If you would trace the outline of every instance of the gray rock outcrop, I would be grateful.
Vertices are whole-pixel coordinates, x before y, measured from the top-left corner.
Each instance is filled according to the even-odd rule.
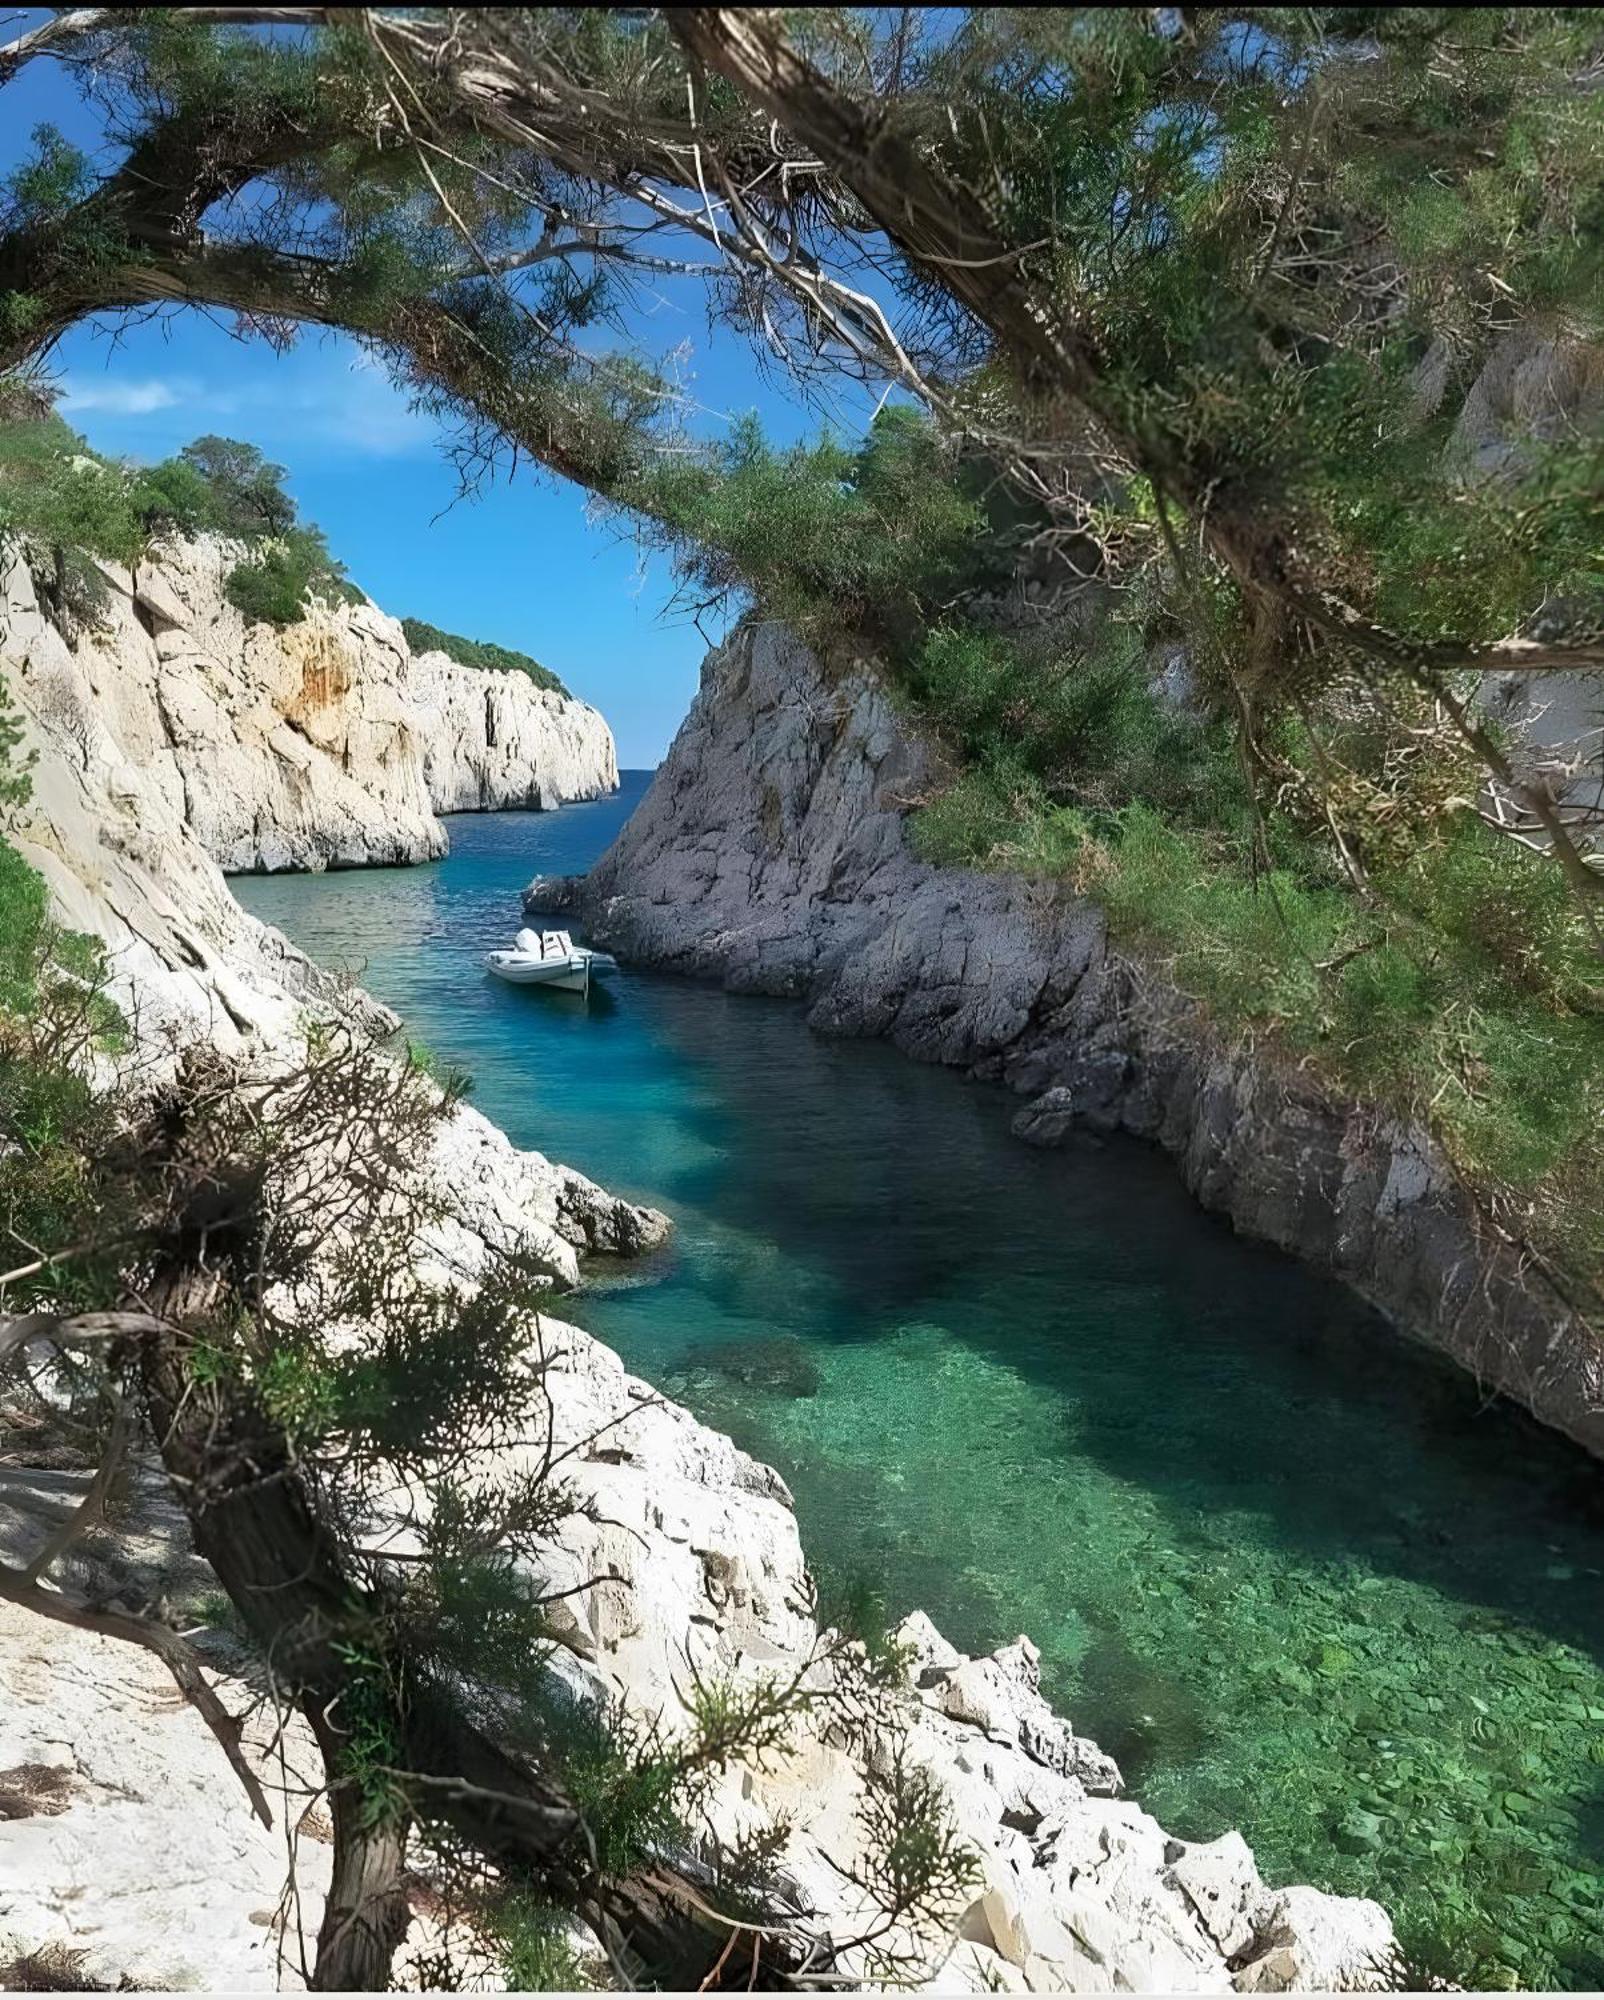
[[[804,998],[812,1026],[829,1033],[885,1036],[910,1055],[1000,1081],[1028,1100],[1017,1129],[1037,1144],[1059,1144],[1073,1131],[1126,1132],[1160,1143],[1203,1205],[1343,1278],[1394,1320],[1592,1451],[1604,1455],[1604,1353],[1513,1247],[1483,1228],[1427,1133],[1325,1092],[1306,1076],[1219,1040],[1181,997],[1119,954],[1097,909],[1054,883],[933,867],[916,858],[905,837],[906,814],[939,782],[936,758],[864,666],[833,679],[782,626],[749,623],[706,659],[701,692],[645,799],[608,853],[584,881],[554,878],[530,886],[530,910],[581,910],[594,940],[638,962],[721,980],[728,988]]]

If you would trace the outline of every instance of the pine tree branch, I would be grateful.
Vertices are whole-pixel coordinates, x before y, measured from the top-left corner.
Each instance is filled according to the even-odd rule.
[[[263,1788],[242,1752],[240,1727],[207,1681],[199,1659],[181,1637],[156,1621],[92,1608],[33,1580],[31,1576],[0,1564],[0,1598],[46,1618],[98,1636],[138,1646],[156,1654],[168,1668],[184,1697],[194,1706],[222,1748],[248,1796],[254,1815],[270,1830],[273,1822]]]
[[[110,1434],[91,1482],[75,1510],[50,1536],[42,1547],[29,1561],[23,1574],[23,1582],[30,1584],[39,1583],[56,1561],[86,1533],[105,1518],[105,1502],[113,1482],[123,1465],[130,1432],[129,1416],[125,1402],[118,1393]]]

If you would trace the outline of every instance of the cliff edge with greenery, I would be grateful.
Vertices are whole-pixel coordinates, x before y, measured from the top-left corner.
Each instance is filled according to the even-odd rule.
[[[408,617],[401,620],[403,632],[414,654],[438,650],[460,665],[480,671],[517,673],[532,681],[537,688],[571,699],[569,691],[557,675],[527,654],[486,641],[477,641],[444,631],[420,619]]]

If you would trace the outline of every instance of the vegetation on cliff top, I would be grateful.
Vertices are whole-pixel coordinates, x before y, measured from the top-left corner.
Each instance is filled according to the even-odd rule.
[[[401,622],[408,644],[414,654],[435,650],[442,652],[460,665],[482,671],[519,673],[531,680],[537,687],[567,697],[569,692],[557,675],[527,654],[506,648],[492,642],[472,640],[440,629],[420,619],[406,617]]]
[[[248,444],[209,435],[188,444],[175,456],[148,467],[119,463],[96,453],[42,399],[15,382],[0,381],[0,536],[11,536],[34,554],[37,578],[46,601],[57,615],[92,622],[104,591],[90,558],[134,564],[162,537],[214,533],[246,545],[246,554],[232,567],[224,586],[229,599],[246,617],[286,625],[304,616],[309,598],[360,599],[316,526],[299,521],[297,505],[284,489],[285,472]]]
[[[47,558],[39,579],[53,608],[90,620],[103,593],[88,557],[134,564],[163,536],[219,535],[246,545],[247,552],[225,579],[226,597],[248,618],[285,626],[303,617],[311,600],[363,601],[316,525],[302,521],[284,482],[288,474],[251,444],[208,434],[154,465],[123,464],[95,452],[42,399],[19,382],[0,379],[0,536],[10,535]],[[539,687],[567,697],[568,691],[556,674],[525,653],[446,632],[417,618],[400,621],[412,651],[439,650],[469,669],[520,673]]]

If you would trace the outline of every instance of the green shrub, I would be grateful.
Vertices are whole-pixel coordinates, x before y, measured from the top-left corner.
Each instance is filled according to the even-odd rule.
[[[895,671],[896,684],[973,768],[985,770],[1017,789],[1023,778],[1038,781],[1055,801],[1110,808],[1143,797],[1202,823],[1233,822],[1243,814],[1242,782],[1228,735],[1217,725],[1157,697],[1151,685],[1152,673],[1138,628],[1109,621],[1091,642],[1044,635],[1031,639],[945,624],[934,629]]]
[[[25,538],[41,545],[127,563],[136,559],[146,538],[131,479],[123,469],[96,457],[69,427],[53,413],[43,417],[22,415],[0,420],[0,534]]]
[[[736,422],[728,439],[704,452],[654,461],[624,497],[651,516],[642,533],[672,552],[687,596],[703,603],[748,596],[822,645],[843,631],[873,636],[895,657],[913,645],[947,596],[994,573],[997,554],[984,531],[985,509],[969,490],[956,449],[917,411],[893,407],[879,412],[862,444],[852,448],[831,437],[779,450],[767,445],[755,414]]]
[[[568,697],[569,691],[557,675],[526,654],[502,647],[492,642],[471,640],[442,630],[422,620],[408,617],[400,621],[409,646],[414,655],[434,650],[442,652],[460,665],[485,671],[515,672],[525,675],[541,688]]]
[[[57,608],[91,619],[104,591],[89,557],[134,564],[157,535],[214,532],[248,544],[249,553],[228,576],[224,588],[230,602],[249,618],[286,626],[303,616],[309,597],[361,601],[315,525],[298,522],[295,504],[283,488],[284,469],[267,462],[255,446],[211,435],[195,441],[175,457],[143,470],[99,458],[59,417],[20,394],[0,399],[0,536],[14,536],[51,557],[39,575],[45,595]]]
[[[502,1898],[493,1915],[493,1930],[501,1950],[509,1992],[556,1992],[585,1990],[594,1983],[585,1962],[575,1948],[570,1935],[571,1916],[556,1906],[516,1891]]]
[[[603,1875],[624,1875],[647,1862],[655,1852],[680,1846],[687,1834],[685,1773],[669,1756],[655,1754],[656,1742],[619,1707],[608,1710],[574,1699],[555,1685],[549,1698],[552,1734],[561,1744],[561,1774],[565,1788],[583,1815]]]
[[[105,952],[97,939],[64,931],[51,919],[45,883],[0,830],[0,1269],[26,1264],[38,1255],[34,1245],[82,1244],[78,1254],[6,1288],[5,1310],[19,1309],[40,1285],[61,1305],[94,1300],[118,1251],[119,1216],[102,1198],[86,1156],[86,1139],[97,1149],[108,1143],[111,1115],[88,1081],[88,1055],[126,1046],[125,1023],[105,993]],[[0,683],[0,822],[27,797],[27,771],[19,756],[20,732],[7,712]]]
[[[280,626],[291,624],[305,616],[311,598],[318,597],[339,602],[360,602],[362,594],[345,578],[343,570],[330,556],[320,531],[310,528],[296,528],[264,544],[231,570],[224,584],[227,600],[247,618]]]
[[[48,914],[44,882],[9,842],[0,839],[0,1014],[19,1014],[31,1006],[36,988],[38,962]]]
[[[1042,786],[1026,773],[973,769],[966,771],[915,816],[912,828],[915,849],[924,859],[941,866],[1041,865],[1042,857],[1036,843],[1047,807]]]
[[[207,493],[207,527],[250,541],[285,536],[295,527],[299,512],[284,488],[285,468],[268,462],[258,448],[240,441],[207,434],[183,448],[179,461],[197,475]]]
[[[192,536],[218,525],[212,491],[203,473],[184,457],[165,460],[137,475],[133,499],[148,534],[170,533],[181,537]]]

